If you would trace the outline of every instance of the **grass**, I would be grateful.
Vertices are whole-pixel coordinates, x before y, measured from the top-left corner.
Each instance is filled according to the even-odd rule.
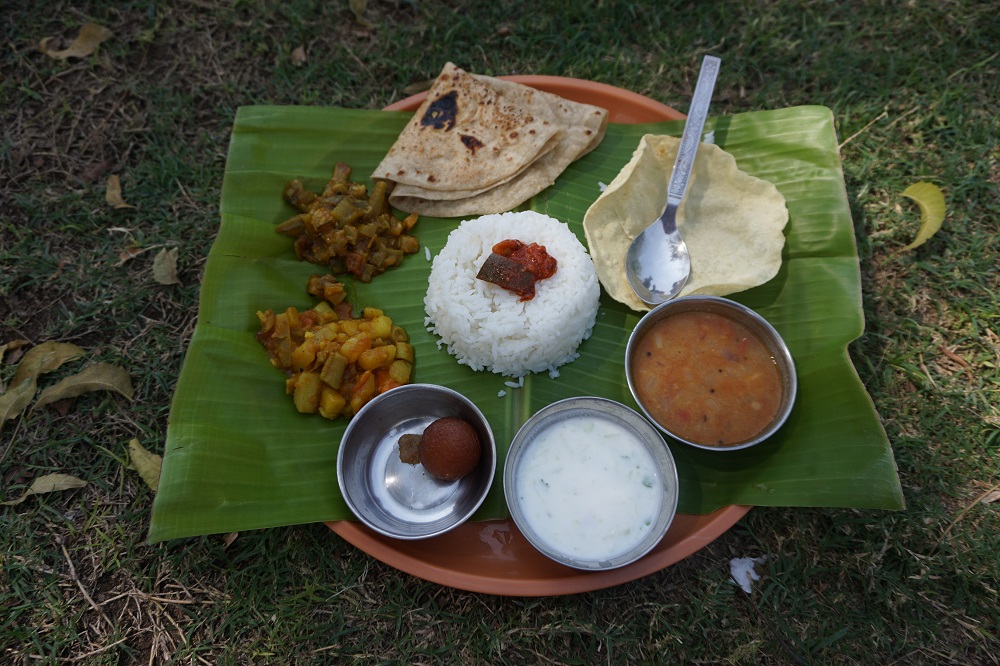
[[[463,663],[1000,664],[1000,524],[996,491],[1000,472],[1000,286],[997,274],[1000,169],[994,95],[1000,62],[997,2],[576,3],[547,0],[531,3],[372,1],[363,14],[373,28],[356,23],[346,2],[152,1],[37,4],[16,0],[0,8],[0,126],[0,345],[14,339],[71,341],[130,370],[138,391],[134,402],[98,393],[9,422],[0,433],[0,486],[4,500],[16,497],[41,473],[70,473],[90,481],[85,489],[36,497],[0,510],[0,661],[7,663]],[[316,525],[242,533],[229,546],[217,535],[152,546],[144,543],[153,494],[126,465],[129,438],[162,454],[169,403],[196,314],[199,277],[218,222],[218,197],[231,123],[238,105],[268,103],[379,108],[404,96],[404,87],[432,78],[447,59],[484,74],[529,73],[563,75],[612,83],[686,110],[700,57],[709,51],[725,60],[712,111],[723,114],[803,104],[824,104],[834,110],[861,260],[866,332],[849,350],[893,444],[908,507],[904,512],[758,508],[716,542],[663,572],[609,590],[558,598],[506,598],[459,592],[395,572]],[[942,230],[920,249],[899,254],[919,226],[918,211],[900,192],[920,179],[943,188],[950,211]],[[57,62],[35,48],[43,37],[72,38],[87,19],[116,32],[90,57]],[[177,247],[181,286],[163,286],[149,279],[154,249],[122,263],[120,253],[129,248]],[[760,579],[747,596],[727,578],[731,557],[767,556]],[[119,173],[130,210],[111,210],[104,202],[104,182]],[[0,382],[10,382],[15,354],[7,353]],[[304,46],[308,60],[297,66],[291,52]]]

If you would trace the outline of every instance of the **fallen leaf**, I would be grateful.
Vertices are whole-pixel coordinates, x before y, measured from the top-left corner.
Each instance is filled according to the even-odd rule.
[[[155,492],[158,488],[158,484],[162,462],[162,457],[146,450],[140,443],[138,439],[133,438],[128,445],[132,467],[137,471],[148,486]]]
[[[17,386],[25,379],[29,377],[36,378],[41,375],[52,371],[58,368],[64,363],[82,356],[87,352],[75,344],[50,341],[41,344],[26,352],[19,364],[11,381],[11,386]]]
[[[177,268],[178,248],[172,248],[170,249],[163,249],[155,256],[153,267],[153,277],[158,283],[166,285],[177,284],[181,284],[177,274]]]
[[[365,19],[363,15],[367,7],[367,0],[349,0],[350,7],[353,13],[357,22],[366,28],[373,28],[374,26],[372,23]]]
[[[108,363],[96,363],[88,366],[78,373],[63,379],[56,384],[43,390],[31,411],[58,401],[79,396],[89,392],[109,390],[117,392],[130,400],[134,398],[134,389],[128,372],[119,366]]]
[[[11,389],[0,396],[0,430],[5,422],[21,414],[33,398],[37,389],[37,377],[56,369],[66,362],[83,355],[85,351],[81,348],[70,343],[46,342],[31,349],[23,355],[11,380]],[[4,352],[10,347],[16,349],[24,345],[16,341],[4,345]]]
[[[921,213],[921,223],[915,238],[911,243],[899,251],[911,250],[923,244],[935,234],[941,227],[945,217],[946,207],[943,192],[936,186],[927,182],[919,182],[907,187],[901,194],[917,203]]]
[[[62,417],[68,416],[74,404],[74,399],[66,399],[52,403],[52,408]]]
[[[56,270],[48,279],[53,280],[60,276],[63,272],[66,265],[72,265],[74,263],[65,258],[59,258]]]
[[[222,538],[224,544],[224,548],[227,548],[235,541],[239,534],[239,532],[231,532],[224,535]]]
[[[30,343],[26,340],[20,339],[16,339],[12,341],[1,345],[0,346],[0,361],[1,363],[8,349],[12,351],[20,348]]]
[[[403,88],[403,94],[410,96],[430,89],[435,81],[434,79],[428,79],[409,84]]]
[[[8,349],[14,351],[27,344],[28,344],[28,341],[21,339],[17,339],[10,342],[0,345],[0,364],[2,364],[5,355]],[[5,388],[1,377],[0,380],[0,395],[4,394]]]
[[[37,380],[33,377],[29,377],[0,396],[0,429],[1,431],[5,422],[18,416],[30,403],[34,395],[37,388]]]
[[[82,27],[78,36],[65,50],[54,50],[53,45],[58,42],[58,38],[52,37],[44,38],[39,44],[39,49],[48,56],[56,59],[65,60],[72,57],[83,58],[93,54],[100,44],[113,36],[113,31],[94,23],[86,23]]]
[[[103,174],[111,168],[113,162],[109,159],[106,158],[90,165],[80,173],[81,179],[90,182],[95,182],[99,181]]]
[[[26,500],[29,496],[57,491],[86,487],[87,482],[71,475],[61,474],[50,474],[36,478],[22,496],[15,500],[7,501],[0,503],[3,505],[10,506],[19,504]]]
[[[119,254],[119,261],[117,265],[120,266],[153,248],[142,248],[133,246],[129,246],[121,251]]]
[[[292,51],[290,56],[292,64],[296,66],[300,66],[304,65],[307,61],[307,56],[304,47],[298,46]]]
[[[115,209],[129,209],[134,207],[124,201],[122,193],[120,177],[115,174],[111,174],[108,178],[105,195],[105,202]]]

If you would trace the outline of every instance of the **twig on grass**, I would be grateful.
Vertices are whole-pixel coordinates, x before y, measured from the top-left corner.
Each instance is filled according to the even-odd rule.
[[[76,662],[85,660],[86,659],[97,654],[104,652],[126,641],[128,637],[123,637],[117,641],[108,645],[96,649],[81,655],[76,656],[71,658],[70,661]]]
[[[110,618],[101,607],[97,605],[78,577],[72,560],[64,544],[60,542],[61,549],[68,564],[70,573],[73,580],[91,607],[101,615],[111,628],[115,627]]]
[[[22,414],[17,420],[10,438],[10,440],[6,447],[0,452],[0,463],[3,463],[7,456],[13,448],[18,438],[19,433],[25,420]]]
[[[214,603],[210,600],[204,601],[193,600],[173,599],[150,595],[140,592],[136,592],[137,595],[147,600],[163,603],[184,605],[188,605],[202,603]]]
[[[865,126],[843,141],[838,146],[838,152],[847,144],[869,129],[873,125],[880,120],[888,115],[888,111],[883,111],[882,113],[867,124]],[[899,115],[892,120],[887,127],[891,127],[898,123],[902,119],[918,110],[918,109],[922,107],[916,106]]]
[[[975,381],[975,377],[972,371],[971,364],[963,358],[945,346],[940,344],[939,349],[944,355],[964,368],[969,377],[970,381]]]
[[[964,518],[964,516],[978,504],[1000,488],[1000,483],[993,486],[981,494],[962,510],[956,518],[947,526],[938,542],[931,551],[930,555],[933,555],[949,535],[954,526]]]
[[[888,115],[888,111],[884,111],[859,130],[843,141],[838,146],[838,151],[842,149],[847,144],[866,131],[874,124]]]
[[[161,607],[157,606],[157,610],[161,612],[163,616],[170,622],[177,631],[179,636],[185,647],[188,647],[188,642],[183,630],[172,616]],[[156,626],[154,617],[152,618],[152,613],[150,613],[150,617],[154,620],[154,626]]]

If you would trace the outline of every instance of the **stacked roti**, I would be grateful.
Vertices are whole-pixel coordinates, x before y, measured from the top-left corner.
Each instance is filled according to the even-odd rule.
[[[604,137],[608,112],[602,108],[570,101],[514,82],[469,73],[449,62],[435,81],[426,98],[371,177],[394,183],[389,203],[402,211],[439,218],[498,213],[512,209],[552,184],[570,163],[594,149]]]

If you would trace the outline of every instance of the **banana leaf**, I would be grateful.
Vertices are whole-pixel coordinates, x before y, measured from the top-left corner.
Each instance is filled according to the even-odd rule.
[[[345,422],[298,414],[284,388],[284,376],[272,367],[255,337],[258,309],[308,308],[314,303],[304,290],[308,276],[323,270],[296,259],[290,239],[277,235],[273,227],[296,212],[280,196],[285,182],[298,177],[309,190],[320,191],[337,161],[352,165],[355,180],[365,181],[410,117],[410,113],[303,107],[254,106],[237,111],[221,196],[221,226],[207,261],[197,322],[172,402],[162,470],[149,531],[149,541],[312,522],[353,519],[337,487],[336,456]],[[891,449],[877,413],[848,356],[846,346],[863,332],[858,259],[831,111],[813,105],[710,119],[706,127],[746,172],[773,182],[786,198],[790,215],[782,269],[771,282],[731,297],[766,316],[785,338],[798,366],[799,394],[793,413],[777,436],[754,448],[721,454],[669,442],[680,472],[680,513],[701,514],[730,504],[901,509],[903,500]],[[579,347],[580,356],[552,380],[547,373],[526,377],[523,388],[510,390],[503,377],[460,366],[424,327],[423,296],[431,265],[423,248],[437,254],[460,220],[421,218],[415,230],[423,249],[369,284],[347,282],[354,305],[379,307],[409,332],[417,357],[413,381],[449,386],[473,399],[489,419],[498,443],[498,479],[506,450],[518,427],[535,411],[556,400],[579,395],[603,396],[636,407],[624,380],[624,345],[640,315],[604,296],[593,335]],[[556,183],[523,206],[564,220],[585,243],[581,222],[588,207],[625,164],[644,133],[681,134],[682,121],[610,126],[601,146],[569,167]],[[476,519],[507,517],[502,486],[497,480]]]

